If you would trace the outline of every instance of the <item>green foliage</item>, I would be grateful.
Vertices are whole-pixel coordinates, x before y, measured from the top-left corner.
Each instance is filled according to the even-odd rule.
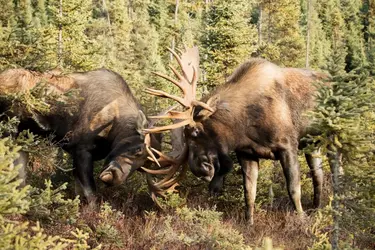
[[[4,223],[4,217],[2,216],[13,214],[24,214],[28,209],[31,202],[25,198],[29,195],[28,194],[30,187],[28,186],[22,188],[18,188],[22,180],[17,180],[18,172],[21,166],[13,166],[13,160],[17,157],[18,153],[16,152],[21,148],[13,145],[9,138],[5,138],[0,140],[0,200],[0,220],[1,224]]]
[[[34,9],[30,1],[2,1],[6,3],[6,7],[8,12],[6,16],[3,16],[4,19],[0,21],[4,25],[0,30],[0,66],[2,70],[9,67],[20,66],[30,68],[39,68],[46,69],[48,57],[50,51],[46,48],[50,48],[51,36],[52,34],[50,30],[39,26],[38,19],[33,18]]]
[[[161,198],[162,197],[157,197],[159,206],[165,211],[173,211],[178,208],[184,206],[186,203],[186,198],[181,197],[180,194],[170,192],[172,193],[167,193],[165,197]]]
[[[101,205],[99,216],[99,222],[95,229],[95,233],[96,237],[104,246],[109,245],[115,245],[120,248],[123,247],[123,242],[122,242],[120,233],[116,227],[116,224],[123,219],[124,215],[120,212],[112,208],[107,202]]]
[[[338,54],[336,58],[334,55],[331,65],[330,71],[333,77],[330,81],[329,85],[322,84],[318,85],[319,91],[317,98],[318,105],[312,115],[314,119],[312,126],[319,129],[322,134],[314,138],[311,142],[316,143],[326,149],[330,147],[334,150],[338,148],[348,157],[354,157],[359,153],[368,152],[372,147],[372,142],[374,141],[372,124],[375,122],[375,117],[373,113],[374,103],[374,80],[368,76],[368,72],[355,72],[345,73],[340,66],[340,58]]]
[[[201,67],[200,81],[205,83],[197,92],[205,94],[213,87],[222,83],[234,68],[252,55],[262,56],[280,65],[303,67],[305,59],[305,37],[310,22],[309,65],[315,69],[327,69],[333,76],[330,87],[323,85],[318,96],[318,109],[312,114],[314,126],[322,132],[319,136],[305,139],[329,150],[338,150],[344,154],[344,174],[340,180],[340,224],[344,227],[343,234],[352,245],[369,246],[374,240],[371,234],[374,230],[374,180],[373,131],[374,127],[373,82],[370,77],[375,75],[375,0],[310,0],[311,6],[307,17],[307,0],[249,1],[180,1],[176,15],[176,1],[148,0],[108,0],[100,1],[64,0],[60,16],[60,0],[30,0],[14,1],[0,0],[0,69],[20,67],[43,71],[61,65],[69,71],[87,70],[103,66],[114,70],[124,77],[149,114],[159,112],[171,103],[152,99],[141,91],[146,87],[162,88],[170,92],[180,94],[178,88],[162,86],[166,83],[151,75],[152,70],[165,73],[165,65],[172,60],[164,48],[173,46],[180,49],[185,45],[197,44],[200,49]],[[11,136],[0,143],[0,151],[6,164],[1,166],[0,185],[0,198],[5,200],[0,205],[0,213],[5,223],[0,234],[5,243],[0,248],[14,248],[12,244],[16,241],[20,248],[73,248],[86,249],[89,235],[83,230],[65,236],[71,240],[50,236],[33,220],[40,219],[45,226],[58,225],[73,226],[75,221],[85,216],[78,212],[77,199],[71,200],[64,198],[65,185],[54,189],[49,181],[45,182],[56,169],[62,167],[58,160],[56,147],[49,138],[42,138],[25,131],[17,134],[18,119],[1,116],[0,137]],[[108,247],[123,248],[134,244],[133,235],[143,235],[138,246],[160,248],[169,248],[177,245],[202,247],[211,246],[222,248],[241,245],[222,237],[222,231],[208,228],[203,210],[188,210],[197,217],[197,226],[174,210],[183,209],[185,203],[191,205],[191,199],[171,194],[162,203],[170,217],[149,215],[144,227],[131,231],[129,239],[115,240],[122,236],[124,216],[106,203],[99,214],[89,214],[97,220],[90,235]],[[76,109],[77,94],[72,92],[58,96],[47,94],[42,82],[29,92],[1,98],[13,103],[13,109],[22,110],[26,116],[35,120],[42,127],[46,125],[40,116],[56,112],[72,115]],[[260,170],[256,209],[258,214],[273,213],[288,204],[283,174],[280,166],[264,161]],[[139,197],[146,197],[144,177],[135,174],[124,186],[102,190],[110,200],[129,208],[129,228],[135,227],[134,211],[150,209],[151,200],[139,202]],[[218,204],[218,209],[227,213],[239,213],[238,218],[242,219],[244,203],[241,173],[239,168],[236,173],[228,175],[224,194],[216,198],[208,197],[207,190],[198,192],[193,199],[200,199],[201,204]],[[314,213],[314,244],[311,249],[326,249],[329,240],[332,220],[329,208]],[[19,146],[30,154],[29,183],[37,187],[16,188],[21,181],[13,181],[19,167],[7,168],[14,157]],[[302,187],[304,199],[310,201],[312,186],[307,165],[302,163]],[[181,188],[188,193],[196,186],[207,188],[201,181],[189,178]],[[159,231],[181,237],[174,239],[155,236]],[[212,217],[215,227],[225,227],[222,218]],[[253,242],[254,231],[245,229],[250,232],[248,241]],[[200,239],[191,229],[204,233]],[[240,243],[242,238],[229,230]],[[67,169],[71,169],[71,162],[67,161]],[[89,224],[91,217],[81,224]],[[164,227],[159,230],[157,222]],[[257,232],[264,235],[263,228]],[[30,223],[16,222],[26,220]],[[278,235],[272,231],[273,238]]]
[[[299,24],[301,15],[300,11],[301,7],[299,1],[285,0],[280,0],[278,1],[260,1],[261,3],[263,14],[263,19],[261,20],[263,28],[261,29],[263,39],[258,52],[261,56],[278,64],[286,66],[299,67],[303,66],[304,52],[304,39],[302,36],[302,31]]]
[[[14,220],[26,213],[40,214],[40,211],[50,211],[49,214],[55,213],[52,218],[57,219],[68,218],[77,214],[79,201],[77,197],[75,200],[63,200],[63,196],[59,192],[65,188],[64,186],[52,191],[50,183],[47,182],[47,189],[43,191],[38,195],[32,195],[32,187],[28,186],[23,187],[19,187],[21,180],[17,180],[18,171],[20,166],[13,166],[13,161],[17,156],[17,152],[20,148],[11,143],[8,138],[0,139],[0,189],[1,193],[0,198],[0,249],[65,249],[69,247],[73,249],[87,249],[91,248],[87,244],[88,234],[82,231],[77,229],[76,232],[71,232],[73,239],[68,239],[58,236],[53,236],[47,235],[41,227],[38,220],[33,227],[27,220],[26,222]]]
[[[314,236],[314,242],[312,246],[308,249],[315,250],[320,250],[331,249],[330,239],[329,235],[329,231],[328,228],[330,228],[333,222],[332,213],[332,207],[330,203],[327,207],[318,211],[314,214],[314,222],[310,229],[312,233]]]
[[[71,224],[75,222],[79,214],[79,205],[80,201],[78,196],[74,199],[66,199],[62,191],[66,190],[67,182],[58,188],[54,189],[50,180],[45,180],[45,189],[36,188],[32,188],[30,192],[29,196],[31,200],[29,209],[28,214],[34,220],[46,220],[56,222],[69,223]]]
[[[79,105],[82,99],[79,95],[81,90],[77,89],[72,89],[67,91],[63,93],[51,93],[50,89],[49,84],[44,82],[40,82],[35,86],[27,91],[14,93],[4,94],[0,96],[0,100],[4,102],[10,104],[9,111],[17,112],[21,114],[25,117],[33,118],[37,122],[39,122],[39,115],[59,114],[58,113],[71,116],[75,114],[78,111]],[[43,124],[38,124],[43,127]]]
[[[209,5],[208,10],[204,13],[203,18],[204,25],[201,40],[201,60],[205,74],[204,76],[209,86],[214,86],[219,85],[225,82],[227,78],[239,64],[250,58],[250,53],[254,50],[253,45],[256,36],[254,27],[248,23],[250,4],[246,1],[221,1],[215,1]]]
[[[53,47],[57,53],[55,56],[55,65],[69,69],[78,70],[86,70],[96,68],[100,65],[100,57],[103,52],[101,46],[95,39],[88,37],[86,30],[91,22],[92,6],[90,2],[81,0],[69,0],[65,1],[62,1],[62,6],[60,6],[60,1],[53,1],[48,4],[48,12],[50,15],[50,29],[53,30],[53,37],[57,40]],[[59,31],[61,34],[61,39],[59,39]]]
[[[251,249],[244,242],[243,236],[229,225],[226,225],[221,222],[221,213],[212,210],[198,209],[190,209],[186,207],[183,207],[176,210],[175,214],[166,216],[161,222],[157,220],[155,213],[149,213],[146,218],[147,222],[144,233],[146,237],[153,237],[154,241],[154,246],[152,247],[159,249],[172,244],[177,245],[182,244],[190,248],[201,246],[216,249]],[[150,229],[154,227],[157,222],[159,224],[157,233],[152,236]]]
[[[372,190],[371,184],[375,181],[372,172],[374,141],[374,130],[375,118],[374,109],[375,101],[374,90],[375,82],[363,68],[354,70],[348,73],[344,71],[345,66],[346,50],[338,39],[336,45],[336,50],[333,54],[328,69],[332,77],[328,84],[320,84],[317,96],[317,106],[312,115],[312,126],[321,132],[318,136],[309,136],[308,141],[316,146],[321,147],[323,151],[328,153],[333,174],[333,198],[332,209],[334,225],[332,247],[337,247],[345,242],[339,240],[339,229],[341,228],[340,235],[363,237],[367,240],[372,238],[369,233],[374,228],[362,219],[367,216],[373,217],[374,211],[373,197],[366,192],[362,193],[363,190]],[[367,179],[367,183],[358,188],[362,178]],[[354,218],[358,218],[361,222],[357,224]],[[372,224],[374,220],[370,219]]]

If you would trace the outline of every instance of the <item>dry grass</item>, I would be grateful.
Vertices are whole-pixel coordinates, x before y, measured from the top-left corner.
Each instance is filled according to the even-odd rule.
[[[214,242],[223,230],[229,233],[237,232],[243,239],[243,246],[249,246],[254,249],[261,247],[266,237],[272,238],[273,245],[286,249],[307,249],[313,245],[316,236],[311,229],[316,221],[316,210],[312,209],[312,189],[311,180],[306,176],[308,171],[303,168],[304,176],[302,182],[303,195],[302,200],[306,215],[303,219],[295,214],[285,188],[284,179],[280,170],[273,169],[274,173],[272,180],[274,184],[275,196],[271,205],[269,198],[265,172],[260,174],[260,179],[255,216],[255,226],[249,226],[244,219],[244,207],[241,176],[235,171],[229,175],[226,181],[225,194],[218,197],[211,197],[207,190],[207,184],[199,181],[190,175],[180,188],[182,196],[186,198],[186,203],[192,212],[199,208],[223,212],[219,223],[213,219],[213,226],[211,227],[206,224],[193,223],[185,220],[173,209],[163,212],[158,211],[148,194],[145,179],[141,174],[137,173],[125,184],[119,187],[105,188],[99,183],[99,205],[94,209],[85,205],[81,206],[79,219],[72,225],[55,223],[42,225],[48,233],[65,237],[69,237],[68,232],[77,227],[91,234],[88,242],[92,247],[101,244],[103,249],[244,249],[229,247],[225,245],[213,247]],[[328,204],[330,193],[330,175],[326,170],[323,198],[323,206]],[[371,249],[371,242],[359,246],[360,249]],[[109,204],[109,210],[103,214],[99,209],[107,206],[104,204]],[[74,196],[71,188],[70,197]],[[329,231],[330,227],[323,229]],[[204,234],[203,238],[197,237]],[[194,238],[190,244],[190,238]]]

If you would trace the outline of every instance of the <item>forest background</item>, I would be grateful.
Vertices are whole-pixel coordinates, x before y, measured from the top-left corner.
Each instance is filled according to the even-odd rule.
[[[328,72],[334,77],[337,87],[332,94],[321,93],[322,108],[315,113],[328,114],[319,125],[323,130],[337,133],[344,153],[344,173],[335,199],[340,201],[340,206],[331,208],[332,188],[329,165],[325,164],[325,209],[309,210],[312,206],[312,186],[308,169],[301,154],[303,204],[309,215],[303,223],[294,216],[288,197],[281,168],[276,162],[264,161],[260,171],[255,227],[248,227],[243,217],[242,182],[238,165],[227,180],[225,193],[219,197],[209,197],[206,185],[190,176],[182,183],[181,196],[171,195],[165,204],[169,212],[158,214],[148,195],[144,175],[134,175],[123,187],[101,190],[103,200],[99,213],[80,206],[71,186],[71,172],[61,171],[71,168],[69,157],[65,155],[62,161],[58,156],[61,152],[47,141],[29,134],[21,138],[3,139],[0,144],[2,153],[0,187],[6,197],[0,206],[0,219],[5,222],[0,231],[0,247],[12,249],[16,245],[26,248],[73,248],[102,247],[106,249],[243,249],[247,247],[268,247],[272,237],[274,245],[287,249],[331,249],[335,220],[340,220],[340,232],[338,242],[343,249],[371,249],[375,246],[374,229],[375,176],[372,153],[373,115],[369,108],[375,100],[367,93],[373,90],[375,70],[375,0],[251,0],[213,1],[153,0],[0,0],[0,70],[21,67],[32,70],[45,71],[59,68],[65,72],[84,71],[105,67],[122,75],[149,115],[161,110],[169,105],[168,101],[158,101],[143,92],[144,87],[168,89],[167,84],[153,75],[152,71],[166,73],[167,65],[174,62],[166,47],[183,49],[184,45],[197,45],[200,51],[201,69],[198,95],[204,95],[223,83],[238,65],[251,57],[263,57],[281,66],[308,68]],[[14,177],[15,169],[6,168],[14,157],[18,145],[28,149],[34,157],[30,164],[31,186],[17,191]],[[339,96],[345,96],[342,103],[336,100],[334,106],[363,106],[359,99],[367,101],[367,109],[350,110],[347,120],[333,120],[330,99]],[[1,124],[1,131],[9,130],[16,121]],[[64,178],[70,184],[61,186]],[[52,179],[53,185],[43,179]]]

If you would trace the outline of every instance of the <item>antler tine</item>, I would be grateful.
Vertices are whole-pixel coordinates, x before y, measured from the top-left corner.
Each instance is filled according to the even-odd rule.
[[[179,168],[179,166],[178,165],[174,165],[173,167],[172,165],[173,171],[173,175],[170,174],[167,176],[162,180],[158,182],[154,182],[148,174],[147,178],[147,182],[152,194],[153,195],[151,196],[156,198],[156,194],[159,195],[164,196],[164,193],[169,191],[170,192],[176,191],[175,188],[179,185],[178,183],[185,175],[187,170],[187,166],[185,164],[183,167],[180,172],[180,175],[173,177],[176,173]]]
[[[207,104],[203,102],[195,100],[192,100],[192,105],[195,106],[200,106],[205,109],[211,112],[214,112],[214,110]]]
[[[187,167],[188,166],[184,165],[181,171],[179,176],[173,178],[163,182],[161,181],[157,183],[153,182],[151,178],[148,179],[148,184],[153,193],[156,194],[163,196],[165,192],[174,192],[177,190],[175,189],[178,185],[179,187],[179,181],[181,181],[184,177],[187,171]]]
[[[181,89],[185,95],[187,93],[188,89],[190,86],[189,82],[188,84],[188,79],[183,77],[173,66],[169,65],[169,67],[175,75],[180,81],[181,82],[179,82],[182,88]]]
[[[149,146],[145,145],[147,146],[145,147],[147,152],[151,158],[153,162],[154,162],[160,167],[161,167],[159,162],[156,158],[152,151],[150,150]]]
[[[149,116],[149,118],[154,119],[189,119],[190,117],[190,111],[188,110],[183,112],[177,111],[170,111],[167,113],[163,115],[155,116]]]
[[[146,167],[141,167],[141,169],[150,174],[156,174],[154,175],[161,174],[168,174],[171,170],[170,168],[164,169],[157,169],[157,170],[145,168]]]
[[[150,122],[149,127],[153,127],[155,123],[156,123],[159,118],[157,117],[165,115],[172,111],[179,106],[177,105],[179,104],[176,104],[170,107],[166,110],[164,112],[160,113],[156,116],[148,116],[149,119],[154,119],[154,120]]]
[[[153,95],[165,98],[169,98],[174,100],[178,102],[185,107],[188,108],[190,107],[190,103],[189,103],[184,99],[180,97],[176,96],[170,94],[160,90],[156,90],[151,88],[146,88],[145,92]]]
[[[191,84],[192,88],[192,96],[195,97],[196,95],[197,82],[198,78],[197,79],[196,69],[194,65],[192,65],[193,71],[193,75]]]
[[[160,127],[151,128],[143,130],[147,133],[161,133],[165,131],[174,129],[185,126],[186,125],[190,124],[191,121],[189,120],[182,120],[181,122],[173,124]]]
[[[182,83],[177,81],[169,76],[156,72],[152,72],[152,73],[165,79],[168,81],[172,82],[172,83],[178,87],[185,93],[185,88],[187,88],[187,86]]]
[[[166,174],[166,176],[160,181],[156,183],[153,184],[156,186],[161,186],[165,187],[169,185],[168,183],[173,183],[173,181],[171,181],[176,179],[176,177],[172,178],[177,172],[185,160],[188,152],[187,147],[185,147],[183,151],[177,159],[174,159],[170,157],[155,149],[152,148],[150,149],[161,157],[159,159],[160,165],[169,166],[171,166],[169,168],[165,169],[163,169],[153,170],[142,167],[143,170],[148,173],[153,174]]]
[[[184,69],[181,58],[177,53],[170,48],[166,48],[173,54],[174,57],[177,61],[182,70],[183,76],[184,74],[184,78],[187,80],[189,79],[184,70]]]

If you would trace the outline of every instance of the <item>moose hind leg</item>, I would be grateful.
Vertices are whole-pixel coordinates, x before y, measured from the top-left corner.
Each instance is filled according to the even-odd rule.
[[[306,160],[311,172],[314,190],[314,207],[317,208],[320,206],[322,189],[323,185],[323,178],[322,161],[321,157],[313,157],[313,155],[319,154],[321,150],[315,150],[310,154],[305,154]]]
[[[244,159],[239,156],[238,156],[242,170],[243,175],[244,195],[246,207],[245,215],[246,219],[250,225],[254,225],[254,215],[255,203],[257,184],[259,161],[258,159],[252,160],[250,160]]]
[[[288,193],[290,198],[294,204],[295,208],[299,214],[303,214],[303,211],[301,203],[301,191],[300,176],[300,172],[298,160],[297,150],[286,150],[280,153],[280,160],[286,180],[287,187]]]
[[[78,191],[77,188],[81,188],[85,197],[89,203],[95,200],[95,191],[96,193],[95,182],[93,176],[93,165],[92,156],[90,152],[83,147],[81,148],[77,148],[74,150],[73,157],[74,173],[76,184],[76,192]]]

